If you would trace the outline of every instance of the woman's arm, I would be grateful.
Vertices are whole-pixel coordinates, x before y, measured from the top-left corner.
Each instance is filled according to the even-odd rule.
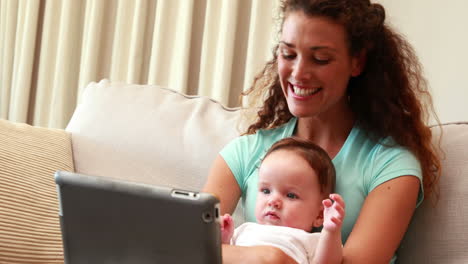
[[[400,243],[407,229],[415,209],[418,194],[420,186],[420,182],[418,178],[414,176],[402,176],[397,178],[390,180],[378,186],[369,194],[364,203],[356,223],[344,247],[343,252],[344,263],[383,263],[388,264]]]
[[[218,155],[215,160],[210,171],[207,181],[203,189],[203,192],[207,192],[215,195],[220,201],[220,207],[221,215],[227,214],[232,214],[235,209],[239,199],[241,195],[241,190],[233,174],[227,164],[222,157]]]
[[[221,216],[227,213],[231,214],[235,209],[238,201],[241,195],[241,190],[234,176],[226,163],[222,157],[218,155],[214,162],[205,185],[202,191],[211,193],[217,196],[220,201]],[[244,263],[261,264],[261,263],[296,264],[296,262],[282,251],[276,248],[267,246],[246,247],[234,246],[223,244],[222,247],[222,251],[223,263],[227,264],[231,263],[236,264]]]

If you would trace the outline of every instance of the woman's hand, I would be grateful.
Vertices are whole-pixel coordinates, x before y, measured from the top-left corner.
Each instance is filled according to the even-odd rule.
[[[222,250],[223,264],[285,264],[297,264],[297,262],[295,261],[281,250],[277,248],[269,246],[256,246],[250,247],[236,246],[228,245],[224,244]]]

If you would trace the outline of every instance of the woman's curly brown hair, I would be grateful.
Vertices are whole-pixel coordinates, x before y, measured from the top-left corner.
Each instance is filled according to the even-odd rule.
[[[347,90],[350,105],[360,126],[368,132],[370,136],[377,140],[392,136],[396,143],[409,149],[420,161],[423,175],[423,183],[426,195],[437,194],[436,187],[440,173],[440,161],[435,147],[432,143],[432,134],[430,129],[426,124],[431,112],[438,121],[433,108],[432,100],[427,88],[427,83],[422,74],[421,66],[411,45],[400,35],[391,29],[385,22],[385,9],[379,4],[373,4],[368,0],[283,0],[280,7],[281,25],[290,12],[302,12],[311,17],[316,16],[328,18],[343,25],[347,33],[348,45],[351,56],[357,56],[363,52],[366,58],[364,70],[359,76],[350,78]],[[247,128],[246,134],[252,134],[261,129],[270,129],[283,125],[293,117],[288,108],[287,103],[282,91],[277,70],[277,55],[278,45],[273,49],[273,59],[267,63],[262,72],[257,75],[251,88],[242,95],[264,96],[264,102],[257,114],[257,120]]]

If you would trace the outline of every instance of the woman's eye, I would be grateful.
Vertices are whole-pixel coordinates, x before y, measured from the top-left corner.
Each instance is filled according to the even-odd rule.
[[[318,64],[321,65],[325,65],[329,63],[330,61],[330,59],[326,58],[317,57],[313,57],[313,61]]]
[[[287,197],[291,199],[297,199],[298,197],[296,194],[292,193],[287,193]]]
[[[264,194],[268,194],[271,192],[269,191],[271,190],[265,188],[261,189],[261,192]]]
[[[284,59],[289,60],[291,60],[295,58],[296,57],[295,54],[290,53],[286,52],[282,52],[281,55]]]

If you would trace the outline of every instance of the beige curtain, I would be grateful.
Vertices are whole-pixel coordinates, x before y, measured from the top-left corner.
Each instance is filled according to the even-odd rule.
[[[104,79],[130,83],[162,85],[189,94],[197,94],[211,97],[229,106],[237,106],[240,92],[248,88],[254,76],[271,56],[271,51],[276,38],[275,16],[279,2],[275,0],[43,0],[0,0],[0,118],[47,127],[62,128],[66,126],[80,98],[81,92],[89,82]]]

